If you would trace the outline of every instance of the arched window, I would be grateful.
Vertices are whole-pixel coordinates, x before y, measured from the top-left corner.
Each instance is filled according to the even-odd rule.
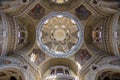
[[[50,0],[53,2],[58,4],[62,4],[68,2],[70,0]]]
[[[64,73],[62,68],[58,68],[56,74],[57,75],[63,75]]]
[[[51,70],[50,76],[51,75],[55,74],[55,70],[53,70],[55,69]]]
[[[93,41],[95,44],[100,43],[102,43],[102,27],[97,25],[93,28],[92,35]]]
[[[27,26],[23,24],[19,24],[17,27],[18,35],[17,45],[17,49],[21,49],[26,43],[27,45],[28,34],[27,30]]]
[[[65,70],[65,74],[68,75],[70,75],[68,70]]]
[[[47,80],[76,80],[72,74],[72,71],[69,71],[71,70],[67,67],[63,66],[55,66],[50,68],[50,74],[44,79]],[[69,73],[71,72],[71,74]]]

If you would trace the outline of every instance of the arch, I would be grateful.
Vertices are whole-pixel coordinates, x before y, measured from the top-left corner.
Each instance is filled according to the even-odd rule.
[[[43,62],[45,63],[43,63],[39,66],[40,68],[41,75],[44,75],[42,73],[46,72],[45,71],[53,66],[55,66],[59,65],[69,67],[77,76],[77,74],[79,70],[78,71],[79,67],[76,62],[73,61],[67,58],[53,58],[45,61]]]
[[[22,51],[24,55],[25,52],[25,54],[28,53],[29,55],[28,51],[29,53],[30,49],[31,51],[35,43],[36,38],[36,34],[35,25],[34,26],[32,19],[28,16],[26,16],[21,18],[20,17],[16,18],[16,23],[17,23],[16,27],[18,27],[18,25],[24,25],[25,28],[26,26],[27,35],[26,36],[27,40],[26,38],[26,42],[23,46],[22,44],[22,47],[19,47],[19,44],[16,45],[16,53],[18,53]],[[24,20],[24,21],[23,22],[23,20]],[[18,40],[17,39],[17,41],[18,41]],[[21,46],[21,45],[20,44],[20,46]]]
[[[103,38],[103,32],[101,32],[102,31],[104,30],[100,30],[100,32],[98,35],[98,37],[95,36],[96,32],[93,30],[97,27],[99,27],[99,29],[104,29],[103,28],[104,26],[103,25],[105,21],[104,18],[99,18],[101,17],[97,18],[93,17],[89,19],[88,20],[85,27],[84,32],[84,40],[85,44],[90,52],[93,53],[92,55],[99,53],[102,51],[103,51],[107,48],[106,47],[104,44],[103,40],[104,36]],[[101,41],[96,43],[95,40],[96,38],[97,40],[97,38]],[[101,27],[102,25],[102,28]]]
[[[119,73],[120,74],[120,64],[119,61],[120,59],[118,57],[110,56],[109,57],[106,57],[100,60],[99,63],[96,66],[98,67],[95,70],[92,70],[90,71],[90,75],[88,75],[93,77],[90,77],[90,79],[89,80],[98,80],[99,77],[100,77],[100,75],[104,74],[104,73],[107,74],[107,73],[112,72],[112,73]],[[104,75],[103,75],[104,76]],[[105,77],[104,78],[105,78]],[[107,77],[106,77],[107,78]],[[87,79],[86,80],[87,80]]]
[[[0,79],[4,79],[17,80],[27,80],[27,76],[23,70],[18,66],[14,65],[2,65],[4,66],[0,66],[0,72],[1,76],[0,74]],[[5,75],[2,75],[3,74]]]
[[[120,70],[119,66],[116,66],[111,65],[107,66],[102,66],[100,70],[98,71],[97,72],[96,76],[92,79],[90,80],[98,80],[98,79],[100,76],[101,75],[106,72],[107,73],[108,72],[109,73],[110,72],[116,74],[114,73],[119,73],[120,75]],[[105,77],[106,79],[107,77],[107,76]],[[108,76],[108,77],[109,77],[110,76]]]
[[[111,31],[110,35],[112,35],[111,38],[112,36],[111,40],[112,44],[111,45],[112,48],[111,48],[114,54],[118,56],[120,56],[120,48],[119,50],[120,42],[120,35],[119,37],[120,33],[120,30],[119,32],[120,29],[119,30],[120,21],[120,13],[115,13],[117,14],[113,15],[113,20],[110,22],[112,22]]]

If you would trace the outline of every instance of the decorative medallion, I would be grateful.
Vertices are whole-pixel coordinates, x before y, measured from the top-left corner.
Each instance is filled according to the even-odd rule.
[[[84,65],[86,61],[87,62],[91,57],[91,56],[89,52],[85,49],[80,49],[75,55],[75,60],[79,62],[81,64],[79,65]]]
[[[86,20],[90,17],[91,13],[90,11],[86,9],[87,8],[82,5],[79,6],[79,7],[75,9],[75,12],[77,13],[75,13],[77,17],[81,20]]]
[[[32,53],[29,55],[31,62],[33,62],[37,65],[39,66],[45,59],[45,54],[43,52],[42,53],[40,49],[33,49]]]
[[[38,26],[37,31],[37,40],[39,45],[43,52],[47,53],[52,56],[57,57],[65,57],[69,56],[73,54],[77,51],[78,51],[82,44],[83,38],[83,32],[82,32],[83,30],[79,20],[71,14],[66,12],[54,12],[50,14],[42,19]]]
[[[40,19],[44,16],[45,12],[45,10],[40,4],[36,4],[34,8],[30,10],[28,14],[33,18],[36,19]]]

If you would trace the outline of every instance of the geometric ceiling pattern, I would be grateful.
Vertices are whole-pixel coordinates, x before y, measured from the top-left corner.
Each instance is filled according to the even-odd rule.
[[[0,80],[120,80],[120,29],[120,1],[118,0],[60,0],[1,0],[0,3]]]
[[[73,16],[73,15],[66,12],[54,12],[56,13],[52,13],[47,16],[40,21],[43,21],[39,23],[37,30],[37,37],[38,43],[42,50],[51,55],[54,55],[56,57],[65,57],[73,54],[77,51],[78,51],[81,46],[82,46],[83,38],[83,31],[82,26],[78,19]]]

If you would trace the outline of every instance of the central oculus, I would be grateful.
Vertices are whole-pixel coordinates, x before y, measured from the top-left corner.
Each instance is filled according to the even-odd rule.
[[[55,40],[60,41],[61,41],[65,40],[66,36],[66,32],[62,29],[56,29],[53,34],[53,35],[55,39]]]
[[[52,13],[51,13],[47,16],[42,19],[38,26],[37,31],[37,40],[38,44],[43,52],[44,52],[50,55],[50,56],[59,57],[65,57],[69,56],[73,54],[80,49],[83,39],[83,32],[82,27],[78,19],[71,14],[66,12],[54,12]]]

